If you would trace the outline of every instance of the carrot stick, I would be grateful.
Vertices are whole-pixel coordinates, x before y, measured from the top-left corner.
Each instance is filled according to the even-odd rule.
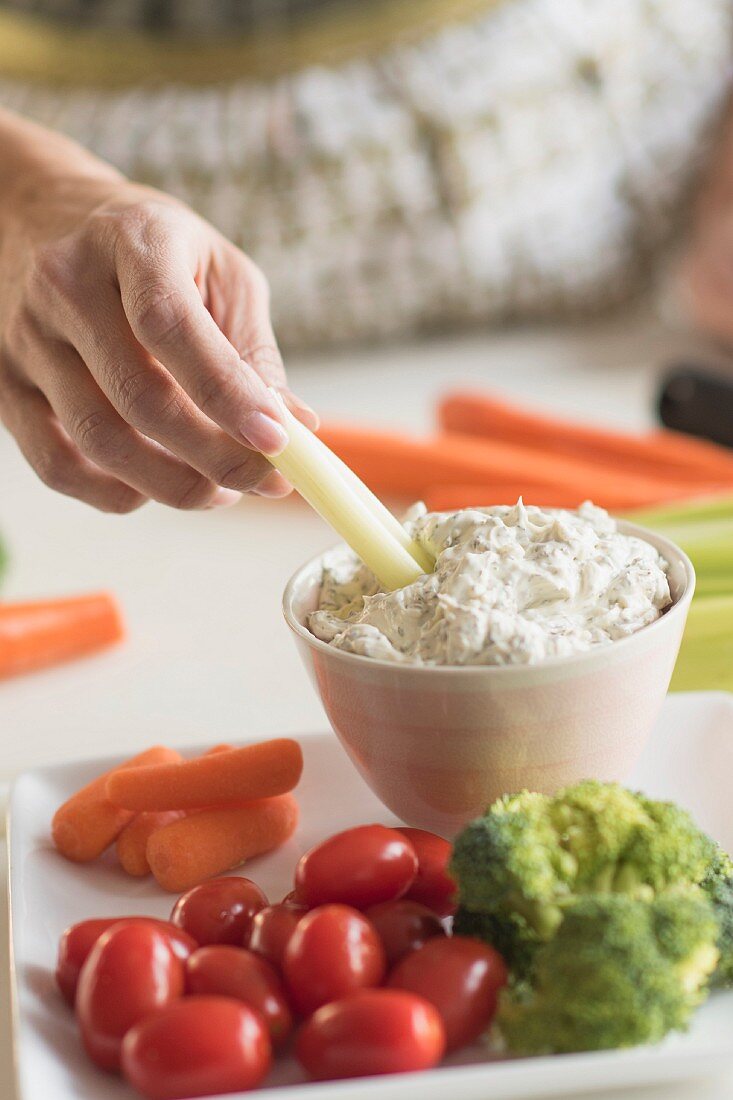
[[[319,434],[326,444],[376,492],[412,498],[424,496],[433,485],[446,484],[486,486],[501,483],[544,485],[549,488],[561,487],[574,492],[582,499],[617,496],[623,488],[624,501],[637,500],[639,507],[661,500],[680,499],[690,495],[690,484],[659,476],[652,478],[619,471],[613,464],[600,465],[574,458],[549,454],[538,454],[537,450],[505,442],[449,433],[429,440],[349,425],[331,423],[321,427]],[[695,493],[717,491],[721,487],[717,482],[712,486],[696,484]]]
[[[616,493],[609,490],[591,495],[559,485],[550,487],[527,481],[488,483],[484,486],[468,485],[435,485],[422,497],[430,511],[451,511],[465,508],[512,504],[521,496],[526,504],[555,508],[575,509],[586,500],[592,499],[593,503],[612,512],[632,512],[643,506],[638,504],[628,504],[629,499],[639,500],[638,494],[632,497],[620,484]],[[668,502],[664,494],[656,494],[652,507]],[[673,503],[681,499],[675,495],[668,499]]]
[[[579,458],[588,462],[611,463],[617,469],[640,475],[669,477],[678,481],[696,483],[703,481],[733,485],[733,455],[728,449],[665,430],[641,436],[576,423],[556,416],[527,411],[485,393],[455,392],[445,396],[437,407],[440,427],[449,432],[458,432],[492,440],[518,444],[542,453],[544,459],[548,454]]]
[[[29,672],[97,651],[121,640],[125,634],[120,610],[115,599],[111,594],[105,592],[54,600],[0,604],[0,679]]]
[[[148,838],[157,830],[184,816],[187,811],[170,810],[157,812],[151,811],[139,813],[123,828],[116,840],[116,852],[122,868],[133,877],[143,877],[151,872],[146,853]],[[208,749],[204,755],[211,755],[231,751],[233,746],[229,744],[219,744]]]
[[[294,832],[298,818],[298,806],[293,794],[284,794],[280,796],[253,801],[244,807],[204,810],[187,816],[154,832],[148,841],[147,857],[155,878],[163,889],[178,894],[210,877],[229,871],[248,859],[271,850],[285,842]]]
[[[576,509],[587,498],[571,490],[565,490],[561,487],[549,488],[521,482],[510,487],[500,486],[485,486],[437,485],[425,494],[424,500],[430,511],[453,511],[467,508],[514,504],[521,495],[525,504],[551,508]],[[627,505],[608,504],[608,497],[604,502],[596,497],[593,502],[611,510]]]
[[[112,804],[106,795],[106,785],[109,778],[124,769],[180,761],[180,754],[163,746],[155,746],[135,756],[125,763],[101,775],[71,796],[55,813],[52,822],[52,840],[58,851],[68,859],[78,862],[85,862],[95,859],[111,844],[133,816],[131,812]]]
[[[185,811],[162,811],[160,812],[143,812],[135,815],[122,830],[116,839],[116,853],[122,868],[132,877],[142,877],[151,873],[147,857],[147,844],[153,833],[185,816]]]
[[[107,795],[114,804],[128,810],[151,811],[193,809],[279,795],[293,789],[299,780],[302,770],[302,752],[296,740],[282,738],[250,745],[217,754],[203,756],[177,764],[163,764],[120,771],[110,776],[107,783]]]

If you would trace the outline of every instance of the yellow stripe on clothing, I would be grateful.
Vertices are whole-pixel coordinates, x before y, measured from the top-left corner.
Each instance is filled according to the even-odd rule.
[[[56,23],[40,18],[0,10],[0,76],[43,84],[109,88],[171,83],[190,85],[218,84],[234,80],[274,78],[310,65],[338,63],[374,52],[404,40],[416,40],[452,22],[465,21],[497,6],[498,0],[356,0],[341,10],[325,12],[317,10],[281,25],[265,25],[235,39],[197,41],[151,33],[102,30]]]

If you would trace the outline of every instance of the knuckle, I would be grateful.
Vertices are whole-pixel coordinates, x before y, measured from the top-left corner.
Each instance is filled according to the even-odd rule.
[[[255,453],[233,461],[229,461],[221,464],[213,479],[220,486],[242,491],[248,491],[256,487],[271,468],[265,461],[259,458]]]
[[[260,267],[251,260],[247,259],[247,277],[251,293],[262,297],[268,300],[270,291],[269,282],[265,274]]]
[[[31,464],[40,480],[51,489],[69,495],[75,495],[78,490],[81,473],[81,465],[71,452],[61,448],[45,447],[36,451],[31,458]]]
[[[241,352],[242,359],[256,369],[274,371],[282,370],[282,359],[278,348],[272,341],[263,341],[249,346]]]
[[[169,502],[174,507],[181,510],[190,510],[199,508],[208,502],[212,494],[212,486],[208,479],[201,475],[195,474],[179,486],[175,493],[172,493]]]
[[[28,293],[32,300],[48,302],[49,293],[66,300],[73,296],[76,284],[75,271],[71,251],[59,244],[43,246],[37,252],[31,265],[28,280]]]
[[[97,462],[123,464],[125,457],[123,449],[120,445],[119,433],[115,432],[108,416],[101,412],[94,411],[79,417],[72,429],[72,436],[82,452]]]
[[[168,343],[184,330],[188,320],[186,304],[182,294],[175,288],[158,280],[153,280],[141,287],[133,294],[130,305],[136,335],[143,343],[158,346]]]
[[[196,393],[195,402],[199,409],[206,415],[212,415],[219,409],[225,408],[233,403],[238,393],[238,387],[235,379],[217,374],[207,374],[198,384]]]
[[[115,376],[112,384],[115,405],[127,421],[141,427],[148,427],[158,422],[161,412],[170,401],[169,387],[147,367]]]

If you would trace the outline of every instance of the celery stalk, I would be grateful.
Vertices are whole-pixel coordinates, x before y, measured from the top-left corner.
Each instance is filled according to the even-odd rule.
[[[408,586],[426,572],[365,501],[368,490],[363,494],[355,492],[352,478],[347,480],[325,446],[281,404],[290,443],[279,455],[267,457],[300,494],[345,541],[373,572],[382,585],[388,590]]]
[[[314,441],[322,452],[341,474],[347,483],[372,513],[420,565],[424,573],[432,572],[435,567],[435,561],[426,549],[408,534],[404,527],[379,499],[334,452],[330,451],[318,437],[314,435]]]
[[[679,657],[675,669],[671,686],[672,691],[724,690],[733,691],[733,594],[715,597],[696,596],[692,603]]]

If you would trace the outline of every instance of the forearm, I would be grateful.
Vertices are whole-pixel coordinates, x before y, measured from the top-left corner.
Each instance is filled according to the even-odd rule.
[[[123,178],[114,168],[94,156],[74,141],[10,112],[0,108],[0,236],[19,219],[31,214],[33,222],[43,222],[44,203],[54,206],[54,222],[63,231],[64,218],[59,219],[59,208],[68,207],[70,225],[81,203],[87,206],[95,200],[103,201],[110,189]]]

